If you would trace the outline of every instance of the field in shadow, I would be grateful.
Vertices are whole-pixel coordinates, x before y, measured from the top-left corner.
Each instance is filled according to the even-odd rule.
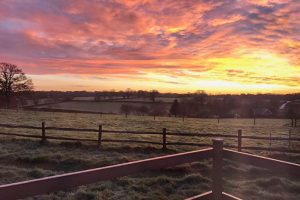
[[[168,151],[163,151],[160,146],[150,145],[139,145],[108,143],[99,148],[93,143],[65,142],[49,141],[42,145],[39,140],[33,140],[10,137],[0,137],[0,183],[2,184],[33,179],[42,177],[126,162],[196,149],[196,147],[180,147],[172,146]],[[110,199],[182,199],[210,190],[211,178],[211,160],[202,160],[201,161],[157,171],[147,172],[119,178],[114,180],[97,183],[54,193],[32,197],[26,199],[40,199],[44,200],[61,199],[77,200]],[[101,118],[97,115],[77,114],[69,114],[22,112],[4,112],[0,117],[2,123],[37,125],[45,119],[50,126],[67,127],[90,128],[100,123],[111,129],[120,130],[161,130],[161,127],[166,127],[170,130],[179,132],[183,130],[200,132],[231,133],[241,128],[249,135],[267,135],[269,130],[274,130],[275,134],[280,135],[287,129],[285,120],[273,122],[266,120],[254,127],[249,120],[233,121],[228,120],[219,124],[211,120],[189,119],[183,122],[178,119],[159,118],[155,121],[149,118],[138,117],[126,118],[122,116],[106,116]],[[224,191],[245,199],[289,199],[293,200],[300,199],[300,178],[293,177],[283,174],[276,174],[264,169],[233,162],[226,160],[224,164]],[[260,151],[251,152],[257,154],[293,162],[300,163],[300,154],[295,154]],[[80,137],[96,137],[96,135],[88,135],[83,133],[52,132],[48,134],[66,135]],[[148,136],[128,136],[137,139],[156,139],[160,141],[161,137],[155,138]],[[8,131],[30,133],[26,130],[9,130],[1,128],[1,131]],[[256,141],[251,145],[267,145],[268,142]],[[292,148],[299,149],[298,144],[294,143]],[[292,133],[297,134],[298,129],[294,129]],[[119,138],[123,136],[115,135],[111,137]],[[196,141],[193,137],[189,141]],[[179,138],[167,138],[173,140]],[[201,142],[200,138],[195,142]],[[236,141],[224,141],[231,143]],[[281,144],[277,145],[286,145],[286,142]],[[40,134],[38,130],[35,134]]]

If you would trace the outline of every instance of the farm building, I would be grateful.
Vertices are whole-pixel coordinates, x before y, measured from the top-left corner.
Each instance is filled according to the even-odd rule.
[[[278,113],[280,117],[293,117],[300,118],[300,99],[296,99],[298,100],[291,101],[287,101],[279,107],[279,109]]]
[[[292,101],[288,101],[280,106],[279,111],[279,113],[278,111],[280,117],[287,117],[291,119],[291,125],[296,127],[297,126],[297,122],[300,117],[300,99],[299,99]]]
[[[253,112],[256,117],[271,117],[273,115],[272,111],[271,111],[267,108],[255,108],[251,110],[253,111]]]

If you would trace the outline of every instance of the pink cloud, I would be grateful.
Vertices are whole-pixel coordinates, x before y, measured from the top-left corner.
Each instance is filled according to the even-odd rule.
[[[127,1],[123,0],[92,1],[76,0],[56,1],[48,0],[42,1],[34,0],[26,2],[20,1],[1,0],[0,5],[0,53],[2,62],[10,62],[18,64],[23,67],[26,72],[32,74],[118,74],[140,75],[141,71],[165,74],[169,73],[175,76],[197,77],[196,73],[213,70],[216,66],[212,63],[206,64],[204,59],[211,58],[233,56],[240,48],[247,49],[267,49],[289,59],[290,63],[296,66],[300,66],[300,34],[299,30],[300,24],[300,1],[292,0],[286,1],[272,0],[258,1],[254,0],[240,1],[210,1],[188,0],[179,1],[169,0],[162,1],[152,0]],[[242,73],[243,69],[235,71],[222,71],[229,77]],[[183,74],[184,69],[196,74]],[[172,65],[164,64],[168,62],[177,63]],[[277,81],[283,84],[279,77]]]

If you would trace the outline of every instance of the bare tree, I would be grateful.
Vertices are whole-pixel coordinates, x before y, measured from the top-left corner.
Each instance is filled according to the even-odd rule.
[[[125,114],[125,115],[127,119],[128,114],[130,114],[132,112],[133,108],[131,105],[126,104],[122,104],[120,108],[120,112]]]
[[[141,107],[140,105],[137,109],[138,113],[142,115],[145,115],[149,113],[149,108],[147,106],[143,105]]]
[[[151,106],[150,111],[151,109],[150,114],[153,115],[155,121],[155,117],[158,116],[162,116],[166,114],[166,108],[165,104],[160,103],[162,102],[156,102],[158,103],[153,103]]]
[[[197,90],[194,95],[194,99],[199,102],[201,106],[203,106],[205,102],[208,95],[206,94],[204,90]]]
[[[176,98],[173,102],[173,104],[171,106],[170,111],[170,115],[174,115],[176,118],[179,113],[179,104],[177,99]]]
[[[152,90],[150,93],[150,100],[153,102],[155,102],[155,98],[159,95],[159,92],[156,90]]]
[[[16,93],[20,92],[29,91],[33,89],[33,84],[31,79],[27,78],[24,72],[17,66],[12,64],[6,63],[0,63],[0,93],[2,97],[3,95],[7,108],[10,104],[10,103],[12,96]]]

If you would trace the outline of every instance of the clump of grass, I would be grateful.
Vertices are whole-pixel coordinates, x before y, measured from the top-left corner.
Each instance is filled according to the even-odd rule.
[[[83,146],[81,142],[79,141],[75,141],[77,142],[62,142],[59,144],[65,147],[72,148],[78,148]]]
[[[45,174],[43,170],[39,169],[32,169],[34,170],[30,170],[27,174],[29,177],[34,178],[40,178],[44,176],[45,176]]]
[[[257,185],[266,189],[270,187],[275,187],[284,185],[283,184],[283,183],[281,179],[276,177],[273,177],[269,179],[260,179],[256,181],[256,183]]]
[[[23,156],[19,157],[16,159],[17,161],[25,163],[35,165],[33,164],[38,164],[43,163],[48,161],[48,160],[47,156],[43,155],[33,155],[29,156]]]
[[[74,195],[74,199],[77,200],[94,200],[98,199],[97,197],[97,193],[84,191],[79,191]]]
[[[79,158],[69,157],[71,158],[68,158],[64,160],[60,161],[58,166],[60,170],[67,171],[74,171],[86,168],[91,165],[90,163],[83,159]]]

